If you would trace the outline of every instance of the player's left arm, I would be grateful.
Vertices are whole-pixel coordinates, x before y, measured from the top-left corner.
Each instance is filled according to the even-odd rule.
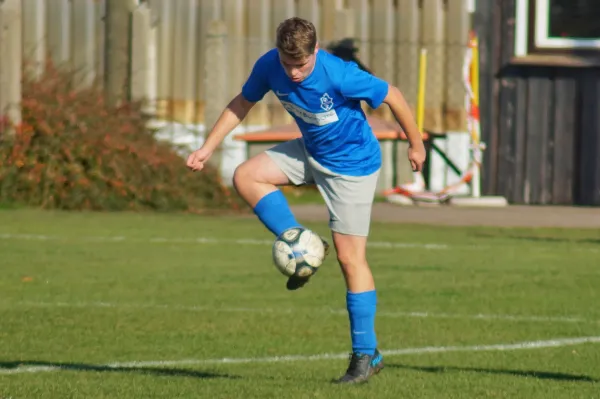
[[[426,153],[423,141],[414,117],[412,112],[401,91],[393,85],[388,84],[388,90],[383,102],[388,105],[394,116],[407,136],[409,143],[409,152],[408,157],[414,171],[421,171],[426,157]]]

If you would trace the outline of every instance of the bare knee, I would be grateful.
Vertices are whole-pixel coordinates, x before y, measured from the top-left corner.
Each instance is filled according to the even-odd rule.
[[[288,181],[287,177],[267,154],[262,153],[244,162],[237,167],[234,173],[233,180],[234,187],[238,193],[250,206],[254,207],[258,202],[262,198],[267,194],[276,190],[276,186],[286,184]]]
[[[366,292],[374,289],[374,280],[366,258],[366,237],[345,235],[334,232],[333,237],[337,255],[337,259],[342,270],[348,290],[352,292]]]
[[[357,273],[360,273],[361,269],[369,268],[365,257],[359,253],[355,251],[338,251],[337,255],[337,259],[340,266],[345,275],[353,275]]]
[[[251,184],[256,181],[256,169],[252,168],[250,163],[247,161],[241,164],[235,169],[233,179],[233,183],[235,188],[239,191],[245,185]]]

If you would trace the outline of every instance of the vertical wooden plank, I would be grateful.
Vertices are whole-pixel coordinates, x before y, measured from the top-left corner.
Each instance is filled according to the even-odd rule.
[[[130,86],[130,77],[129,62],[131,54],[130,41],[130,26],[131,13],[136,6],[136,0],[107,0],[106,37],[106,66],[105,79],[106,85],[105,89],[108,103],[117,105],[120,101],[128,99]]]
[[[153,0],[153,9],[157,15],[158,23],[156,36],[157,36],[156,50],[157,58],[157,101],[156,105],[157,109],[157,114],[159,119],[168,119],[172,113],[172,107],[169,100],[171,96],[172,88],[172,73],[174,64],[172,47],[173,43],[173,2],[169,0]]]
[[[497,170],[496,192],[505,197],[510,203],[523,203],[524,197],[525,166],[524,162],[528,143],[527,138],[527,110],[528,88],[527,77],[515,71],[512,75],[503,77],[499,97],[499,129],[501,133],[498,140],[498,146],[492,150],[497,154],[498,163]]]
[[[450,1],[447,6],[446,43],[446,66],[445,73],[446,79],[445,96],[446,111],[444,124],[447,131],[466,131],[465,92],[463,81],[463,69],[470,27],[470,16],[467,9],[467,5],[465,1]]]
[[[57,65],[66,64],[70,59],[71,19],[71,8],[69,0],[46,0],[46,16],[47,38],[47,49],[53,62]]]
[[[196,69],[196,40],[197,18],[198,14],[194,12],[197,8],[197,0],[180,0],[174,4],[175,8],[173,47],[173,56],[174,60],[173,71],[173,88],[171,101],[173,101],[173,119],[181,123],[188,124],[193,123],[195,119]]]
[[[131,76],[131,98],[134,100],[144,101],[148,100],[149,94],[149,88],[150,56],[149,56],[151,33],[151,14],[147,3],[143,3],[133,11],[132,18],[132,29]]]
[[[21,106],[22,92],[21,88],[22,74],[22,7],[21,0],[4,0],[4,6],[6,10],[5,19],[7,30],[7,51],[6,55],[7,61],[6,66],[7,74],[10,78],[6,85],[8,102],[8,116],[13,123],[17,124],[21,124]]]
[[[23,40],[23,55],[25,60],[29,63],[27,71],[34,78],[39,78],[44,70],[44,64],[46,56],[46,2],[43,0],[22,0]]]
[[[428,60],[426,86],[425,113],[424,128],[429,131],[440,132],[444,132],[443,113],[444,99],[445,75],[444,66],[446,62],[446,55],[444,50],[445,36],[445,20],[444,0],[423,0],[422,27],[421,32],[422,44],[427,50]]]
[[[295,4],[294,0],[274,0],[271,4],[272,15],[271,13],[272,21],[271,23],[272,27],[273,43],[275,40],[276,30],[280,23],[289,18],[294,16],[296,11],[295,8]],[[293,122],[293,118],[283,107],[275,95],[270,93],[265,97],[265,101],[269,104],[272,125],[276,125],[285,124]]]
[[[271,27],[271,0],[254,0],[248,3],[248,38],[247,59],[245,72],[245,79],[249,76],[251,70],[257,60],[272,47],[274,40],[274,33]],[[248,126],[266,127],[269,123],[270,119],[269,108],[265,99],[254,106],[246,118]]]
[[[208,28],[210,21],[222,19],[222,8],[219,0],[199,0],[197,22],[197,65],[204,66],[208,61],[206,58],[207,54],[205,50],[206,48],[206,39]],[[206,76],[196,76],[196,97],[205,104],[207,103],[207,92],[205,89]],[[204,67],[199,67],[198,71],[204,71]],[[162,0],[165,1],[172,2],[172,0]]]
[[[229,66],[227,80],[226,94],[228,102],[241,91],[246,72],[246,55],[247,45],[245,41],[247,28],[246,23],[246,0],[223,0],[223,20],[226,26],[227,32],[227,51],[226,58]],[[248,122],[247,120],[243,120],[240,125],[233,133],[224,138],[222,148],[222,160],[220,172],[223,180],[227,185],[231,185],[233,180],[233,175],[237,166],[245,160],[246,154],[246,146],[244,142],[234,140],[234,135],[240,132],[244,132]],[[226,104],[222,104],[224,109]]]
[[[418,90],[420,41],[420,26],[421,12],[419,6],[420,0],[399,0],[397,12],[396,35],[398,43],[396,57],[396,70],[395,83],[400,89],[414,112],[416,111]]]
[[[321,2],[321,11],[322,19],[320,30],[320,39],[324,47],[325,47],[333,40],[334,36],[334,22],[336,11],[344,8],[344,0],[327,0]]]
[[[579,154],[580,158],[579,171],[577,205],[595,206],[600,205],[600,94],[600,71],[591,69],[580,72],[580,80],[582,89],[581,106],[581,122],[579,146]]]
[[[552,203],[558,205],[567,205],[572,204],[574,200],[575,146],[576,138],[580,133],[576,110],[578,106],[577,97],[577,79],[575,73],[568,72],[562,69],[560,73],[556,78],[555,83],[554,132],[553,178],[552,187]]]
[[[175,119],[182,122],[180,119],[182,115],[182,104],[185,100],[185,93],[187,86],[185,72],[189,64],[189,60],[193,54],[189,54],[185,45],[187,25],[187,18],[190,14],[189,9],[190,4],[188,0],[180,0],[172,3],[173,11],[173,31],[172,44],[173,57],[172,84],[171,98],[173,102],[174,108]]]
[[[319,0],[297,0],[296,9],[296,16],[311,21],[315,26],[319,37],[322,41],[322,30],[320,10],[320,4]],[[329,20],[324,20],[325,24],[331,24],[335,19],[331,19]]]
[[[529,144],[527,133],[527,103],[529,94],[528,87],[528,76],[521,74],[516,80],[516,118],[515,116],[516,125],[515,134],[513,140],[513,149],[514,165],[513,180],[511,189],[513,194],[512,198],[514,203],[524,203],[525,170],[526,152]],[[499,141],[504,133],[503,131],[497,141]],[[498,180],[502,174],[499,172]]]
[[[371,69],[375,75],[393,84],[395,76],[394,66],[395,56],[395,47],[394,42],[395,32],[394,19],[395,13],[393,0],[374,0],[372,4],[372,24],[371,37],[372,41],[371,50]],[[383,106],[378,110],[377,114],[384,118],[390,120],[394,118],[391,113],[388,106]]]
[[[247,28],[246,25],[246,9],[244,0],[223,0],[223,20],[227,26],[228,42],[228,64],[232,66],[228,72],[228,95],[231,99],[240,92],[247,69],[246,64],[246,52],[247,46],[245,42]]]
[[[279,24],[285,20],[294,16],[296,12],[294,0],[275,0],[271,3],[273,35],[274,34]]]
[[[547,94],[546,101],[543,102],[544,107],[542,117],[545,121],[544,140],[544,148],[541,169],[541,194],[540,204],[545,205],[553,204],[553,184],[555,169],[553,161],[556,149],[554,131],[555,131],[554,124],[556,107],[555,102],[555,97],[561,94],[555,92],[554,76],[555,72],[555,68],[549,68],[540,71],[543,78],[545,78],[544,89]]]
[[[95,60],[96,55],[95,46],[95,6],[93,2],[89,0],[72,0],[71,27],[72,25],[71,56],[71,64],[74,71],[77,75],[76,80],[77,86],[81,88],[90,86],[94,81],[96,77],[95,70],[96,61]]]
[[[395,75],[394,67],[395,65],[395,15],[394,2],[389,0],[375,0],[370,4],[372,5],[371,22],[371,70],[374,74],[392,84],[394,83]],[[390,162],[393,158],[393,147],[390,141],[380,143],[382,152],[383,164],[381,169],[379,186],[382,190],[386,188],[392,187],[394,176],[394,163]],[[388,106],[384,104],[377,109],[373,114],[387,120],[395,120]]]
[[[334,27],[334,35],[333,40],[338,41],[347,38],[355,38],[355,14],[354,10],[350,9],[343,9],[337,11],[335,16]]]
[[[549,174],[551,177],[551,166],[547,165],[549,144],[548,133],[551,129],[550,120],[550,111],[552,107],[552,84],[547,68],[533,71],[528,80],[528,99],[526,108],[527,116],[527,135],[528,141],[525,165],[525,186],[524,202],[528,204],[546,204],[549,200],[549,187],[546,187]]]
[[[481,190],[483,195],[497,194],[495,183],[495,173],[490,166],[493,162],[494,156],[490,157],[489,138],[494,135],[498,128],[497,120],[498,98],[496,72],[497,74],[497,57],[495,57],[495,46],[499,30],[496,35],[496,26],[500,24],[501,15],[494,15],[495,0],[479,0],[476,5],[475,12],[473,16],[473,27],[478,37],[479,41],[480,99],[487,99],[487,101],[480,101],[481,140],[488,145],[488,149],[484,151],[483,164],[480,172],[481,176]]]
[[[0,49],[2,56],[0,59],[0,116],[6,115],[12,123],[17,124],[21,123],[21,109],[20,104],[21,100],[22,54],[22,23],[21,19],[22,11],[20,0],[8,0],[0,5]]]
[[[355,21],[355,36],[357,43],[358,51],[357,56],[361,61],[365,65],[371,70],[370,44],[371,18],[371,10],[369,6],[369,0],[347,0],[348,7],[354,11]]]
[[[95,38],[94,42],[95,54],[95,74],[98,79],[103,78],[104,74],[105,54],[105,43],[106,31],[105,27],[106,15],[106,0],[98,0],[94,1],[95,11]]]
[[[497,192],[505,197],[510,202],[514,202],[515,194],[515,179],[515,175],[519,160],[515,151],[514,145],[516,134],[516,115],[519,110],[517,106],[517,79],[503,79],[502,87],[500,91],[499,124],[499,128],[502,132],[499,140],[497,149],[498,157],[498,167]]]
[[[212,128],[227,104],[228,100],[227,91],[227,75],[226,70],[222,67],[227,61],[227,30],[224,21],[214,20],[209,22],[207,27],[206,44],[205,52],[206,52],[204,69],[206,78],[206,90],[210,95],[210,101],[206,102],[204,119],[207,133]],[[211,161],[216,165],[221,165],[222,157],[221,151],[216,151],[215,156],[211,157]]]
[[[5,115],[6,102],[5,95],[6,90],[5,87],[8,78],[5,71],[6,67],[4,66],[6,58],[0,58],[0,118],[3,118]],[[5,21],[4,12],[4,7],[0,3],[0,54],[6,54],[6,29],[4,29],[4,19]]]
[[[498,152],[499,138],[503,133],[501,127],[497,123],[502,120],[500,114],[501,100],[501,93],[506,83],[502,75],[497,79],[498,75],[507,73],[502,69],[503,65],[501,54],[503,50],[509,52],[515,42],[505,38],[514,35],[515,0],[478,0],[477,5],[475,23],[477,32],[480,38],[480,72],[481,76],[480,85],[481,111],[482,140],[487,146],[483,158],[482,193],[489,195],[506,195],[497,188],[498,178]]]
[[[506,65],[514,57],[515,51],[515,36],[516,30],[515,26],[516,10],[516,0],[495,0],[500,2],[501,8],[502,18],[503,25],[500,38],[500,57],[501,65]]]

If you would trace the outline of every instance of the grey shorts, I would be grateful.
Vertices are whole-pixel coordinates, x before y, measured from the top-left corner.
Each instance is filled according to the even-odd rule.
[[[330,216],[329,226],[331,230],[342,234],[361,236],[368,236],[370,228],[371,212],[379,174],[379,170],[368,176],[352,176],[342,175],[331,171],[321,165],[307,153],[303,140],[300,138],[281,143],[266,151],[292,183],[296,185],[315,184],[320,192],[327,206]]]

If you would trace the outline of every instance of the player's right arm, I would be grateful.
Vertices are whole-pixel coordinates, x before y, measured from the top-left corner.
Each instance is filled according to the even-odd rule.
[[[234,97],[223,111],[209,133],[204,143],[201,148],[193,152],[188,158],[186,164],[192,171],[197,171],[203,169],[205,164],[215,150],[229,133],[245,118],[256,102],[263,98],[269,89],[266,73],[264,55],[256,62],[250,75],[243,87],[241,93]]]

